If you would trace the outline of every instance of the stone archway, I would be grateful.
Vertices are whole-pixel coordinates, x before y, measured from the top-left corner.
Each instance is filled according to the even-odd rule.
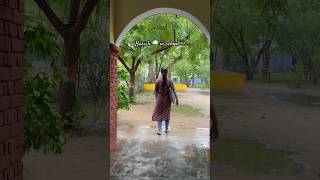
[[[194,23],[206,36],[210,45],[210,34],[207,27],[198,18],[186,11],[179,9],[175,8],[159,7],[160,8],[155,8],[147,11],[139,15],[134,18],[123,28],[116,41],[115,44],[111,44],[110,65],[110,103],[111,107],[110,116],[110,144],[111,150],[115,150],[117,146],[117,99],[116,94],[112,93],[117,90],[116,89],[117,84],[115,82],[117,81],[117,76],[113,74],[117,71],[117,57],[120,51],[119,47],[121,43],[125,36],[133,26],[142,20],[150,16],[158,14],[165,14],[163,13],[173,14],[184,17]],[[111,79],[115,77],[116,79]],[[114,32],[110,32],[111,34]]]
[[[159,1],[141,0],[137,0],[133,1],[129,0],[110,0],[110,42],[116,45],[116,41],[121,33],[130,22],[142,17],[147,17],[149,12],[149,15],[157,13],[170,13],[177,14],[183,16],[192,21],[200,27],[199,23],[192,20],[196,19],[199,20],[210,33],[210,0],[202,0],[196,3],[192,0],[163,0]],[[209,35],[209,33],[206,34]]]
[[[184,17],[192,22],[196,25],[197,25],[200,30],[205,34],[207,38],[209,43],[210,43],[210,34],[206,27],[203,24],[203,23],[194,16],[191,14],[185,11],[179,9],[173,8],[156,8],[151,10],[150,10],[143,13],[139,15],[129,22],[121,32],[116,41],[115,45],[119,47],[121,43],[125,36],[133,26],[139,22],[147,17],[158,14],[162,14],[166,13],[169,14],[173,14]]]

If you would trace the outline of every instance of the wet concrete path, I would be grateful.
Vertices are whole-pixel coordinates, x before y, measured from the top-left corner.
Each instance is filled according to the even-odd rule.
[[[119,129],[120,142],[118,150],[112,154],[111,172],[113,180],[128,179],[160,179],[158,180],[167,179],[187,180],[190,179],[209,179],[209,156],[208,139],[199,137],[208,137],[208,129],[196,129],[180,130],[159,136],[155,134],[155,130],[153,128],[143,127],[139,127],[137,132],[141,132],[134,135],[129,135],[125,133],[124,128]],[[189,134],[187,137],[185,133]]]
[[[199,116],[191,116],[173,111],[171,115],[170,130],[168,134],[164,133],[160,136],[156,134],[156,123],[151,121],[151,116],[153,111],[154,101],[152,94],[150,96],[146,95],[142,98],[138,99],[138,103],[132,107],[130,111],[123,111],[119,110],[118,115],[118,135],[119,147],[111,156],[112,160],[111,165],[111,174],[113,180],[120,180],[124,179],[133,180],[142,180],[147,179],[158,180],[192,180],[196,179],[209,180],[209,119],[208,112],[204,112]],[[190,105],[194,100],[193,93],[179,93],[181,108],[191,107]],[[208,106],[204,111],[209,111],[209,101],[208,97],[203,95],[202,106]],[[205,108],[198,108],[202,110]]]

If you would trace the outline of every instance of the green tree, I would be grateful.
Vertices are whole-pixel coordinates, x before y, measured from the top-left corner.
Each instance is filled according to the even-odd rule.
[[[289,0],[289,15],[290,17],[287,24],[285,28],[281,30],[276,38],[279,46],[279,49],[291,53],[299,66],[304,66],[298,69],[304,68],[304,76],[313,81],[314,84],[316,84],[318,80],[319,76],[319,59],[320,39],[319,35],[320,23],[318,20],[320,17],[320,6],[319,1],[313,0],[302,1],[296,0]]]
[[[87,0],[83,5],[83,7],[79,14],[81,4],[82,4],[80,0],[60,1],[57,0],[48,2],[45,0],[34,0],[53,26],[56,31],[60,34],[63,39],[64,51],[63,62],[64,60],[64,65],[67,69],[66,73],[67,79],[60,88],[60,96],[59,100],[60,108],[60,114],[64,117],[67,113],[71,112],[75,102],[75,93],[76,71],[80,53],[80,36],[84,29],[94,8],[98,2],[98,0]],[[66,6],[68,2],[68,8],[69,12],[68,17],[68,22],[66,23],[63,22],[64,18],[59,18],[56,12],[50,7],[50,3],[58,1]]]
[[[181,30],[180,25],[182,28],[185,23],[183,24],[184,18],[175,15],[167,14],[158,15],[150,16],[134,26],[128,33],[125,37],[120,46],[122,50],[119,57],[119,60],[128,72],[130,76],[130,81],[129,96],[131,99],[134,95],[134,91],[136,83],[136,77],[135,75],[138,69],[142,62],[150,62],[150,59],[152,59],[159,55],[158,58],[163,56],[165,51],[173,48],[173,46],[165,46],[161,47],[155,46],[149,46],[139,47],[135,46],[136,41],[143,42],[149,40],[151,41],[156,40],[166,42],[174,41],[178,40],[183,41],[188,39],[188,34],[184,31]],[[155,59],[157,63],[156,64],[156,73],[160,67],[159,59]]]
[[[213,30],[213,38],[220,38],[220,41],[214,41],[214,43],[222,43],[218,46],[222,46],[231,42],[238,55],[243,61],[245,69],[244,69],[247,79],[249,80],[253,79],[254,72],[260,60],[262,55],[270,49],[273,41],[274,41],[276,33],[281,29],[286,22],[287,12],[287,0],[271,0],[267,1],[253,0],[229,0],[227,1],[217,0],[214,5],[213,10],[215,12],[212,18]],[[221,37],[228,37],[227,42],[221,42]]]
[[[62,152],[63,146],[66,140],[66,135],[64,131],[64,124],[59,113],[54,101],[53,93],[55,89],[59,84],[60,79],[59,68],[53,67],[53,75],[50,79],[47,74],[37,74],[35,75],[30,72],[31,64],[30,59],[25,59],[24,64],[24,74],[23,81],[24,85],[23,100],[24,128],[24,139],[23,143],[25,152],[33,150],[56,154]],[[40,58],[56,60],[59,54],[59,50],[58,45],[55,40],[55,35],[44,27],[42,23],[37,22],[29,23],[32,19],[26,18],[25,35],[25,50],[26,54],[33,54]]]

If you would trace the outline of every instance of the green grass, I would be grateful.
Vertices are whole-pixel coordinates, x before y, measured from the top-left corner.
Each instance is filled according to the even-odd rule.
[[[203,116],[203,113],[198,109],[191,107],[193,106],[186,105],[182,105],[176,106],[172,104],[172,112],[183,114],[183,115],[191,117],[199,117]],[[155,102],[155,98],[153,92],[150,91],[146,91],[142,93],[137,93],[135,97],[135,100],[136,104],[142,104],[146,103]]]
[[[240,174],[251,175],[294,175],[301,174],[304,170],[303,166],[297,163],[289,157],[295,153],[291,152],[282,150],[270,149],[266,148],[263,144],[257,143],[256,141],[246,140],[234,138],[221,137],[215,145],[215,152],[214,161],[230,165],[236,169]]]
[[[287,83],[289,84],[293,82],[294,77],[292,73],[291,72],[287,72],[285,73],[271,73],[270,76],[270,82],[277,83]],[[265,81],[262,77],[261,73],[256,73],[254,76],[253,82],[265,82]]]
[[[198,109],[193,108],[192,106],[186,105],[180,105],[178,106],[172,105],[172,111],[178,113],[182,114],[189,117],[199,117],[203,116],[203,113]]]
[[[210,84],[200,84],[195,86],[197,87],[195,88],[198,88],[202,90],[206,90],[210,88]]]
[[[135,103],[138,104],[142,104],[150,102],[154,102],[155,100],[155,96],[153,92],[154,91],[145,91],[141,93],[137,93],[135,96]]]

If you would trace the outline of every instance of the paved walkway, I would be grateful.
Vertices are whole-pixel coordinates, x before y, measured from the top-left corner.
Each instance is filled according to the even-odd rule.
[[[164,133],[160,136],[156,134],[156,123],[151,121],[151,117],[154,105],[153,100],[147,102],[139,103],[133,107],[130,111],[118,111],[119,120],[118,131],[118,136],[120,140],[120,145],[117,151],[112,155],[113,159],[111,169],[112,179],[117,180],[123,179],[134,180],[152,179],[153,180],[193,180],[198,179],[209,180],[209,121],[208,112],[203,112],[203,117],[188,117],[180,113],[171,113],[171,131],[167,134]],[[179,93],[179,101],[181,105],[193,105],[192,100],[195,103],[194,95],[199,96],[191,92],[187,93]],[[200,95],[203,99],[202,103],[197,103],[209,107],[209,99],[205,95]],[[203,111],[209,111],[208,107]]]

